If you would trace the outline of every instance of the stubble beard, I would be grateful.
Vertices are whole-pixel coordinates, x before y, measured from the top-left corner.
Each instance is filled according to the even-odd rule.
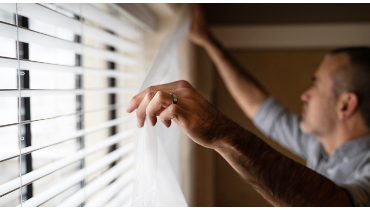
[[[335,122],[335,119],[334,114],[336,113],[332,113],[332,107],[325,106],[325,109],[323,106],[323,111],[320,115],[320,119],[315,119],[317,123],[313,123],[308,120],[307,115],[308,113],[306,108],[306,111],[305,116],[301,115],[300,118],[300,122],[299,126],[302,132],[315,136],[317,138],[321,138],[325,136],[325,134],[329,133],[332,129]]]

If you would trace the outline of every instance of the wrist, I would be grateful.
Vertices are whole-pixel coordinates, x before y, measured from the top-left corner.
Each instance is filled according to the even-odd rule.
[[[218,42],[217,41],[211,34],[208,34],[206,38],[204,38],[204,40],[201,45],[205,50],[208,50],[212,48],[217,45]]]
[[[239,142],[243,141],[243,136],[245,136],[245,132],[249,132],[243,128],[232,120],[228,118],[220,113],[220,115],[221,115],[217,121],[220,122],[218,127],[215,129],[214,134],[213,143],[214,141],[213,148],[215,150],[222,150],[228,148],[230,148],[236,146]]]

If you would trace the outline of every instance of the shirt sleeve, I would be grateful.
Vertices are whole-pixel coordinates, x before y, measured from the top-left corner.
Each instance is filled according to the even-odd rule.
[[[369,164],[359,173],[357,173],[355,178],[351,180],[344,183],[337,183],[337,185],[346,191],[352,202],[352,205],[358,207],[370,207],[370,164]]]
[[[253,120],[253,122],[257,128],[261,130],[266,136],[270,137],[276,141],[280,144],[303,158],[307,161],[307,142],[312,136],[302,132],[299,127],[299,119],[297,115],[283,107],[274,97],[270,96],[261,104]]]

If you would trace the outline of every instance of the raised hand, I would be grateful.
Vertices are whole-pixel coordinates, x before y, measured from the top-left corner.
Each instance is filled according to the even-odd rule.
[[[199,4],[192,4],[191,3],[193,16],[191,28],[188,34],[188,38],[195,44],[202,46],[203,46],[209,42],[212,38],[212,37],[207,27],[206,21],[204,15],[204,13]]]
[[[157,123],[157,116],[159,116],[160,121],[168,128],[171,124],[171,120],[175,122],[193,141],[205,147],[214,149],[217,148],[217,141],[229,133],[224,130],[229,129],[230,125],[234,125],[235,123],[219,112],[203,97],[186,81],[176,81],[176,82],[150,87],[132,98],[126,111],[130,113],[137,109],[138,128],[144,127],[145,118],[148,117],[148,119],[153,126]],[[172,104],[172,97],[170,93],[175,93],[178,99],[177,104]]]

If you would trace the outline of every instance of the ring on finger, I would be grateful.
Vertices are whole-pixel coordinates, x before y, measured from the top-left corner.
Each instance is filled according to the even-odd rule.
[[[176,94],[172,93],[169,94],[172,96],[172,104],[177,104],[178,100]]]

